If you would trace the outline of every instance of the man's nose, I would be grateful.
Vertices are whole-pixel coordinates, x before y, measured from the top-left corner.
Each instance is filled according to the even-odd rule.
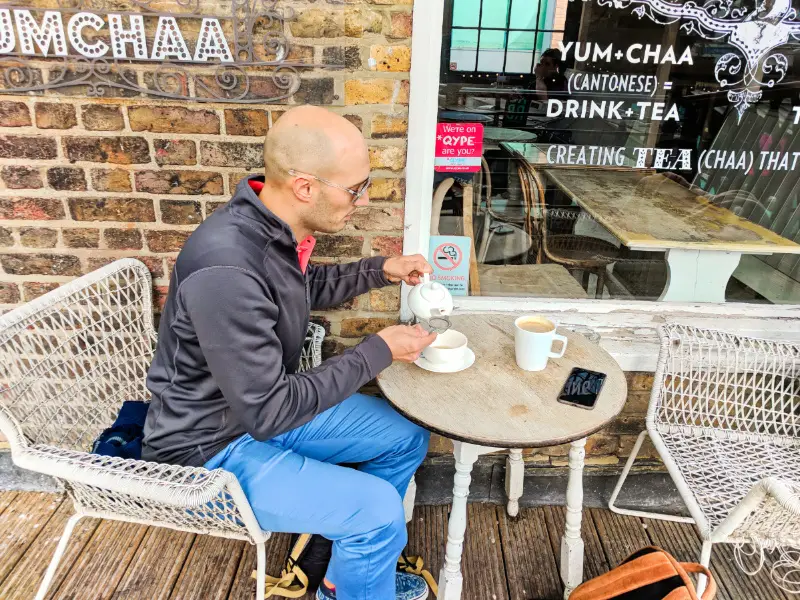
[[[355,206],[362,207],[360,206],[365,206],[369,204],[369,192],[367,191],[356,201]]]

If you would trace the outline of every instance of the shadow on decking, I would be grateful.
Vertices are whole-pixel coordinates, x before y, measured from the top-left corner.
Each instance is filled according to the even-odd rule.
[[[255,585],[250,575],[255,565],[255,549],[246,543],[124,523],[86,519],[78,523],[48,597],[63,600],[179,600],[249,600],[255,597]],[[561,600],[562,590],[558,571],[560,539],[564,523],[563,507],[524,508],[519,518],[509,519],[502,506],[490,504],[469,505],[469,523],[464,552],[464,600]],[[30,600],[34,595],[72,508],[70,501],[59,495],[42,493],[2,492],[0,496],[0,597],[4,600]],[[620,516],[604,510],[586,509],[582,532],[586,546],[585,577],[598,576],[640,547],[656,543],[673,553],[678,560],[696,561],[701,545],[694,526]],[[766,571],[752,578],[742,574],[734,564],[732,546],[716,545],[711,567],[720,585],[719,600],[784,600],[792,597],[773,586]],[[443,561],[448,506],[418,506],[409,528],[409,553],[422,555],[435,578]],[[288,548],[288,535],[275,535],[267,547],[268,572],[277,575]]]

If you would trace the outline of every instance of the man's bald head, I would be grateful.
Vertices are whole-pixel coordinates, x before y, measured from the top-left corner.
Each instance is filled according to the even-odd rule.
[[[304,105],[290,110],[283,114],[269,131],[265,139],[264,154],[266,180],[276,182],[288,178],[287,170],[293,169],[300,172],[326,177],[334,177],[347,169],[347,162],[362,160],[367,156],[367,150],[362,133],[351,123],[341,116],[319,107]]]

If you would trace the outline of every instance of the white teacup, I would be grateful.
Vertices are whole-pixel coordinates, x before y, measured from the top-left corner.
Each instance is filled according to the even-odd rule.
[[[429,346],[423,350],[422,357],[431,363],[442,364],[457,364],[463,361],[466,355],[467,339],[465,335],[457,331],[451,329],[439,334],[438,333],[436,340]]]
[[[515,321],[515,349],[517,365],[522,369],[528,371],[540,371],[546,368],[549,358],[562,358],[566,351],[568,342],[566,337],[556,334],[556,325],[551,321],[541,316],[522,316]],[[562,347],[560,352],[553,352],[552,347],[555,340],[562,341]]]

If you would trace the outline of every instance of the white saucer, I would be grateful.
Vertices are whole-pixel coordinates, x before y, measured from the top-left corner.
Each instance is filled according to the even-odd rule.
[[[422,356],[413,363],[424,370],[439,373],[454,373],[462,371],[472,366],[475,361],[475,353],[469,348],[465,348],[466,355],[464,360],[460,363],[453,364],[449,363],[433,363],[429,361]]]

